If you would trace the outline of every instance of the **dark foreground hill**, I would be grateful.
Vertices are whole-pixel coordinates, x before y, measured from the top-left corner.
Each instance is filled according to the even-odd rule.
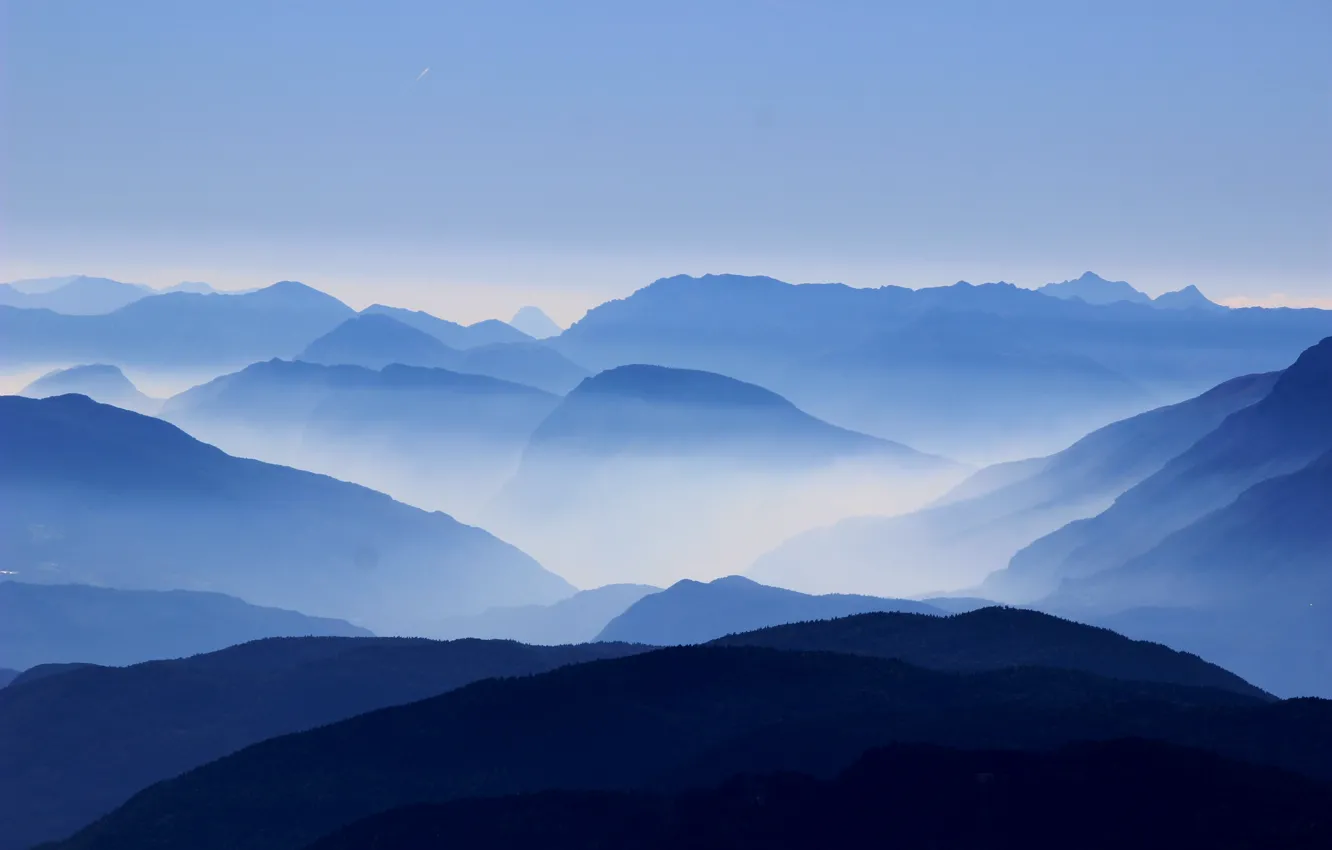
[[[73,662],[118,665],[194,655],[261,638],[293,636],[370,636],[370,632],[340,620],[311,617],[293,611],[255,606],[223,594],[186,591],[132,591],[77,585],[46,585],[0,581],[0,665],[23,669],[42,664]]]
[[[0,688],[6,687],[15,679],[22,674],[20,671],[6,668],[0,668]]]
[[[64,837],[125,801],[138,790],[266,738],[311,728],[375,709],[436,695],[485,677],[533,674],[566,664],[642,651],[622,645],[602,644],[567,647],[531,647],[511,642],[467,640],[450,642],[377,638],[292,638],[257,641],[193,658],[146,663],[124,668],[50,665],[49,675],[27,676],[0,692],[0,815],[0,850],[21,850],[37,842]]]
[[[1255,697],[1266,697],[1265,693],[1229,671],[1189,653],[1176,651],[1159,643],[1132,640],[1108,629],[1090,626],[1035,611],[990,607],[945,617],[908,613],[869,613],[832,620],[784,625],[721,638],[712,643],[727,646],[754,646],[797,651],[823,651],[892,658],[931,669],[971,672],[1026,666],[1074,670],[1116,679],[1167,683],[1220,689]]]
[[[1273,703],[1220,690],[1112,680],[1068,671],[1027,668],[964,675],[923,670],[897,661],[838,654],[783,652],[758,648],[705,646],[666,649],[626,658],[575,665],[534,677],[480,682],[442,696],[379,711],[299,734],[272,739],[149,789],[59,847],[218,850],[298,848],[354,820],[407,804],[560,789],[595,790],[702,787],[739,773],[793,770],[825,775],[842,769],[867,749],[896,742],[930,743],[967,748],[1043,749],[1074,741],[1144,736],[1294,770],[1325,780],[1332,778],[1332,705],[1314,700]]]
[[[168,423],[70,395],[40,400],[0,396],[0,518],[0,561],[18,580],[90,584],[123,588],[212,590],[232,594],[254,603],[349,619],[380,632],[405,629],[412,618],[431,620],[499,605],[549,602],[567,595],[573,589],[523,553],[478,528],[462,525],[447,515],[419,510],[368,489],[319,475],[232,456],[192,438]]]
[[[891,835],[892,846],[961,850],[982,847],[998,850],[1122,850],[1177,850],[1188,846],[1262,849],[1332,847],[1332,787],[1307,778],[1190,749],[1140,740],[1072,745],[1053,752],[975,751],[901,745],[871,751],[830,782],[796,774],[736,778],[715,789],[667,795],[590,792],[558,792],[407,807],[368,818],[315,843],[310,850],[434,850],[444,845],[454,850],[648,850],[764,848],[771,850],[874,846],[876,837]]]

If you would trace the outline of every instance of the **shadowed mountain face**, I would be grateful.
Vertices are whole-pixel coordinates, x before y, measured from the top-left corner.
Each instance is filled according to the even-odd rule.
[[[755,579],[813,592],[854,586],[884,593],[915,594],[975,586],[993,571],[1003,569],[1018,550],[1070,522],[1095,515],[1109,507],[1116,497],[1152,474],[1218,426],[1227,416],[1264,398],[1280,375],[1272,373],[1233,379],[1187,402],[1150,411],[1099,429],[1056,455],[982,469],[934,506],[896,517],[857,517],[799,535],[759,558],[747,573]]]
[[[266,637],[312,635],[369,636],[369,632],[339,620],[309,617],[297,612],[249,605],[238,599],[220,594],[183,591],[132,591],[76,585],[41,585],[8,581],[0,582],[0,665],[22,669],[42,664],[73,662],[120,665],[155,659],[179,657],[220,649],[233,644]]]
[[[728,576],[705,584],[691,580],[683,580],[660,592],[645,596],[609,622],[596,639],[664,646],[703,643],[723,636],[786,623],[829,619],[871,611],[903,611],[924,614],[943,614],[941,610],[921,602],[842,594],[813,596],[759,584],[738,576]]]
[[[1332,337],[1305,351],[1280,377],[1269,394],[1259,402],[1232,414],[1209,434],[1121,496],[1103,514],[1067,525],[1018,552],[1006,570],[994,574],[984,585],[984,593],[997,598],[1032,599],[1055,589],[1061,581],[1079,580],[1122,565],[1157,546],[1172,533],[1233,502],[1239,494],[1260,481],[1299,470],[1332,448]]]
[[[467,326],[441,319],[422,311],[416,311],[376,304],[362,310],[362,315],[384,315],[429,334],[455,350],[463,350],[485,345],[531,342],[535,336],[524,332],[518,328],[497,320],[486,320]]]
[[[185,659],[147,663],[125,668],[83,667],[12,685],[0,692],[0,782],[0,850],[23,850],[36,842],[64,837],[119,805],[142,788],[272,736],[313,728],[375,709],[433,696],[486,677],[530,675],[567,664],[642,651],[636,648],[604,644],[575,647],[542,648],[497,641],[438,642],[413,639],[288,638],[259,641]]]
[[[1131,640],[1115,632],[1032,611],[997,607],[989,607],[950,616],[939,616],[906,612],[864,614],[819,622],[791,623],[721,638],[712,643],[727,646],[755,646],[792,651],[836,652],[897,659],[926,668],[962,672],[975,672],[1021,666],[1074,670],[1120,680],[1158,682],[1224,690],[1261,698],[1265,693],[1229,671],[1192,655],[1155,643]]]
[[[1097,305],[1051,297],[1005,284],[966,285],[917,290],[888,287],[872,290],[833,285],[790,285],[772,279],[721,276],[669,278],[592,310],[551,344],[577,361],[597,369],[639,362],[712,371],[769,387],[817,417],[949,456],[983,458],[1045,453],[1105,424],[1162,402],[1190,396],[1235,376],[1283,368],[1305,347],[1332,333],[1332,311],[1234,310],[1209,311],[1153,309],[1151,305],[1124,303]]]
[[[614,584],[579,592],[568,598],[551,604],[495,608],[473,616],[452,618],[424,630],[431,636],[448,639],[465,637],[511,639],[538,645],[559,645],[595,641],[609,622],[645,596],[659,592],[660,588],[648,585]]]
[[[541,310],[534,306],[525,306],[520,308],[508,324],[536,339],[543,339],[559,335],[563,329]]]
[[[1065,850],[1074,835],[1079,849],[1116,850],[1127,846],[1165,850],[1194,846],[1245,848],[1318,847],[1332,844],[1332,789],[1322,782],[1189,749],[1142,740],[1075,745],[1052,752],[972,751],[901,745],[871,751],[831,782],[792,774],[732,779],[720,787],[669,796],[602,792],[559,792],[401,808],[358,822],[315,843],[310,850],[434,850],[443,835],[455,850],[498,850],[607,848],[729,850],[740,847],[774,850],[865,846],[868,837],[890,829],[894,845],[903,847]]]
[[[334,366],[276,360],[257,364],[182,393],[166,402],[161,415],[198,437],[234,453],[292,465],[364,484],[416,505],[467,517],[473,516],[513,473],[528,437],[559,402],[558,397],[530,387],[478,375],[397,365],[375,371],[355,366]]]
[[[394,630],[414,621],[433,621],[449,614],[479,611],[495,605],[550,602],[573,590],[521,552],[477,528],[462,525],[446,515],[416,510],[368,489],[305,472],[233,457],[195,440],[167,423],[69,395],[39,400],[0,396],[0,443],[24,449],[0,453],[0,495],[9,508],[0,515],[0,560],[23,581],[96,584],[124,588],[213,590],[237,595],[252,603],[351,619],[379,630]]]
[[[140,392],[117,366],[102,364],[92,364],[57,370],[44,375],[23,389],[22,395],[34,398],[44,398],[57,395],[72,394],[84,395],[99,402],[142,413],[154,413],[161,403]]]
[[[710,646],[660,650],[628,658],[580,664],[530,678],[485,681],[429,700],[374,712],[308,732],[276,738],[147,790],[59,847],[70,848],[298,848],[354,820],[402,805],[555,789],[604,790],[706,786],[737,773],[795,770],[822,774],[842,769],[868,748],[899,741],[977,748],[1041,749],[1077,740],[1148,737],[1303,772],[1324,780],[1332,775],[1332,725],[1327,704],[1316,701],[1271,704],[1225,691],[1111,680],[1071,672],[1029,668],[963,675],[922,670],[896,661],[837,654]]]
[[[534,431],[517,473],[482,520],[583,585],[629,580],[644,583],[671,583],[683,577],[706,578],[733,573],[793,531],[875,507],[899,510],[938,493],[960,475],[959,467],[898,444],[832,426],[806,414],[772,391],[712,373],[639,365],[616,368],[583,381]]]
[[[109,279],[78,275],[69,277],[15,282],[11,284],[0,284],[0,305],[24,308],[43,309],[66,315],[98,315],[112,312],[149,295],[157,294],[151,288],[138,284],[125,283]]]
[[[335,298],[297,282],[285,281],[245,294],[205,294],[178,292],[145,297],[103,316],[65,316],[50,311],[0,307],[0,363],[9,365],[80,362],[99,362],[168,368],[208,365],[237,365],[275,357],[290,357],[355,313]]]
[[[365,313],[350,320],[314,342],[299,356],[301,360],[329,365],[357,365],[376,370],[391,364],[400,364],[486,375],[529,385],[559,393],[566,392],[586,376],[587,372],[555,351],[529,340],[473,344],[464,351],[449,346],[430,333],[404,323],[395,314]]]
[[[1152,299],[1124,281],[1109,281],[1089,271],[1078,278],[1057,283],[1050,283],[1038,288],[1039,292],[1054,297],[1066,299],[1077,298],[1089,304],[1100,305],[1124,302],[1143,304],[1150,303]]]

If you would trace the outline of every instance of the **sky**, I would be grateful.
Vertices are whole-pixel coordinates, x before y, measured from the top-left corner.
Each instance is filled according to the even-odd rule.
[[[1007,280],[1031,287],[1091,270],[1155,294],[1194,283],[1217,301],[1332,305],[1332,4],[1324,0],[1213,0],[821,2],[505,2],[193,0],[0,0],[0,280],[81,272],[158,285],[197,279],[232,289],[297,278],[361,306],[377,301],[430,310],[462,321],[501,316],[532,302],[566,324],[597,303],[675,273],[731,272],[868,286]]]

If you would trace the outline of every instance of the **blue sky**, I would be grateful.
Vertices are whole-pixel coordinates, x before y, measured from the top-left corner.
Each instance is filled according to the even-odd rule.
[[[242,287],[284,277],[303,279],[359,304],[381,299],[479,319],[533,301],[567,322],[590,304],[675,272],[732,271],[869,285],[1008,279],[1028,286],[1094,269],[1155,293],[1194,282],[1215,298],[1332,302],[1332,4],[1325,0],[1100,2],[492,2],[488,3],[4,0],[0,118],[0,278],[83,272],[163,284],[189,278]]]

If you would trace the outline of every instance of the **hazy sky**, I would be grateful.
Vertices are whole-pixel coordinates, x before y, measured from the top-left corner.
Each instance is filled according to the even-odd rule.
[[[275,2],[271,0],[4,0],[0,129],[0,278],[83,272],[157,284],[197,278],[233,288],[296,277],[361,305],[380,299],[471,320],[535,302],[566,323],[594,303],[674,272],[731,271],[866,285],[1008,279],[1028,286],[1093,270],[1155,293],[1194,282],[1215,298],[1300,302],[1332,301],[1332,1],[1118,0],[1111,2],[726,2]]]

